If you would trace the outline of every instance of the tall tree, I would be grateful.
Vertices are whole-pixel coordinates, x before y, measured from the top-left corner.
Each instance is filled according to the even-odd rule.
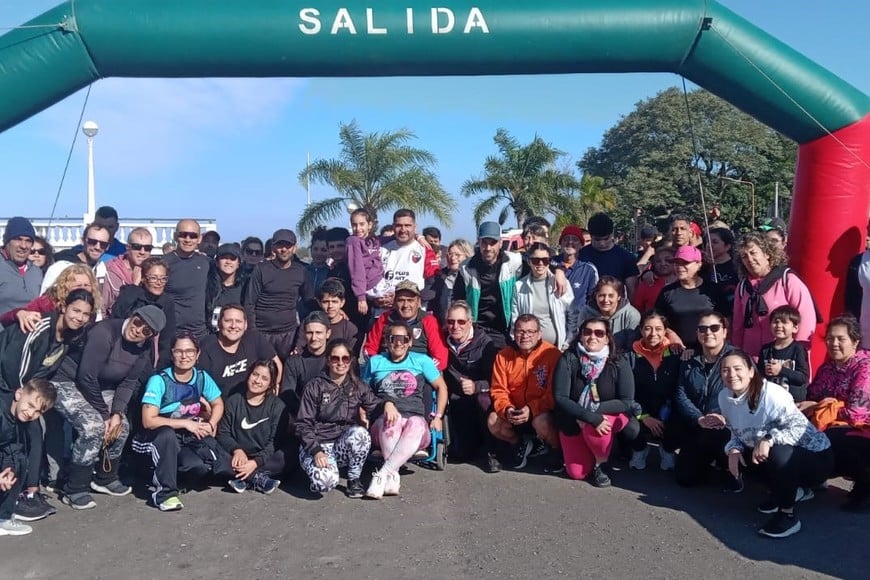
[[[638,208],[644,220],[659,218],[673,212],[684,212],[694,216],[702,215],[700,191],[703,187],[707,207],[720,206],[723,220],[740,228],[752,225],[753,187],[756,222],[767,213],[778,181],[781,194],[788,196],[792,188],[797,146],[793,142],[705,90],[694,90],[687,95],[691,121],[686,105],[686,97],[678,88],[671,88],[637,104],[635,109],[605,133],[600,146],[588,149],[577,165],[583,172],[604,177],[605,186],[619,191],[619,203],[615,217],[626,227]]]
[[[338,158],[315,160],[298,175],[303,184],[307,180],[328,185],[336,191],[336,196],[314,202],[304,210],[296,226],[301,235],[307,235],[317,226],[343,214],[350,203],[368,210],[375,216],[381,211],[408,208],[419,214],[432,214],[442,223],[449,226],[452,222],[452,214],[456,207],[455,201],[443,188],[433,171],[437,159],[429,152],[409,145],[415,137],[414,133],[405,129],[389,132],[364,134],[355,121],[340,126],[339,136],[341,151]]]
[[[553,228],[554,232],[561,230],[565,225],[574,224],[584,227],[592,215],[597,212],[612,212],[617,208],[618,198],[615,191],[605,187],[605,180],[601,177],[584,174],[581,179],[577,190],[558,194],[551,212],[555,217]]]
[[[480,223],[493,211],[501,207],[498,222],[504,224],[512,213],[519,226],[530,215],[543,215],[554,206],[558,195],[578,186],[575,176],[557,167],[556,162],[565,154],[537,136],[528,145],[522,145],[504,129],[500,128],[493,139],[499,154],[487,157],[484,164],[484,175],[479,178],[466,180],[460,190],[465,197],[485,196],[475,204],[473,214],[476,223]]]

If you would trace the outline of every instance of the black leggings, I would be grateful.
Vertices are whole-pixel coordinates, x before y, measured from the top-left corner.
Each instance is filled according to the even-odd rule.
[[[724,448],[731,436],[729,429],[707,429],[675,421],[675,435],[679,441],[680,452],[677,456],[675,466],[675,476],[678,484],[684,486],[692,486],[700,484],[706,481],[710,473],[710,464],[715,460],[720,467],[727,467],[727,462],[724,452]]]
[[[825,432],[830,441],[834,456],[836,474],[848,477],[864,485],[870,485],[870,438],[855,434],[858,431],[850,427],[830,427]]]
[[[753,449],[746,450],[743,455],[748,469],[758,472],[770,490],[773,499],[780,509],[791,509],[794,504],[797,487],[815,487],[827,480],[833,472],[834,464],[834,454],[831,448],[821,451],[811,451],[806,448],[775,444],[771,447],[767,460],[756,465],[752,463]]]

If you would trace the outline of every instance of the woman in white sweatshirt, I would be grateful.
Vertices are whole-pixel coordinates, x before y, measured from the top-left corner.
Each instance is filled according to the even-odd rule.
[[[776,538],[792,536],[801,529],[801,524],[794,514],[794,503],[813,499],[812,488],[824,482],[833,471],[833,454],[827,436],[817,430],[798,409],[788,391],[776,384],[766,381],[755,369],[750,357],[744,351],[736,350],[724,356],[720,369],[722,380],[726,388],[720,392],[719,397],[723,425],[728,427],[732,435],[725,448],[731,474],[739,480],[742,466],[757,469],[770,489],[770,497],[758,507],[760,512],[774,515],[758,532],[763,535]]]

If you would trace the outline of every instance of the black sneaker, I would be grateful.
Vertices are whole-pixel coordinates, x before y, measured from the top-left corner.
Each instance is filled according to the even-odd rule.
[[[734,477],[729,474],[723,487],[723,491],[727,493],[741,493],[744,489],[744,484],[742,476]]]
[[[611,480],[605,471],[602,465],[596,465],[592,472],[586,477],[586,481],[595,487],[600,488],[611,486]]]
[[[550,447],[545,442],[540,439],[536,437],[532,441],[533,446],[528,456],[529,458],[533,458],[538,457],[545,455],[550,451]]]
[[[512,464],[513,469],[520,470],[526,467],[528,458],[533,446],[533,442],[531,440],[523,439],[515,446],[514,453],[514,457]]]
[[[495,454],[488,454],[487,456],[486,473],[499,473],[502,469],[502,465],[501,463]]]
[[[75,510],[85,510],[95,508],[97,504],[93,500],[92,496],[86,492],[80,492],[82,493],[64,494],[61,499],[62,502]]]
[[[794,513],[786,513],[779,510],[763,527],[759,529],[759,534],[773,538],[784,538],[795,534],[801,530],[801,521],[795,517]]]
[[[361,482],[359,478],[349,479],[347,484],[346,491],[346,497],[354,499],[362,498],[365,492],[365,489]]]
[[[560,449],[550,449],[545,460],[543,469],[546,474],[560,474],[565,471],[564,460]]]
[[[843,510],[853,512],[861,512],[870,511],[870,488],[861,484],[856,482],[849,493],[847,501],[842,507]]]
[[[47,498],[41,493],[37,492],[33,494],[22,493],[19,497],[18,503],[14,511],[15,516],[18,520],[29,522],[41,520],[51,515],[55,515],[58,510],[48,503]]]
[[[778,503],[774,499],[772,495],[759,505],[757,509],[760,513],[767,514],[771,514],[776,513],[779,509]]]

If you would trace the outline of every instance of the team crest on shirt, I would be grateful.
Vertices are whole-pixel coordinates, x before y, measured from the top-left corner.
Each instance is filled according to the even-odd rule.
[[[422,260],[423,256],[422,255],[419,251],[415,250],[411,252],[411,259],[414,264],[418,263]]]
[[[534,370],[534,374],[538,384],[538,388],[544,389],[546,385],[548,369],[544,366],[539,366]]]
[[[330,403],[331,397],[330,393],[322,393],[321,400],[321,405],[326,405]]]
[[[422,335],[423,330],[419,327],[417,327],[412,329],[413,338],[418,341]]]

